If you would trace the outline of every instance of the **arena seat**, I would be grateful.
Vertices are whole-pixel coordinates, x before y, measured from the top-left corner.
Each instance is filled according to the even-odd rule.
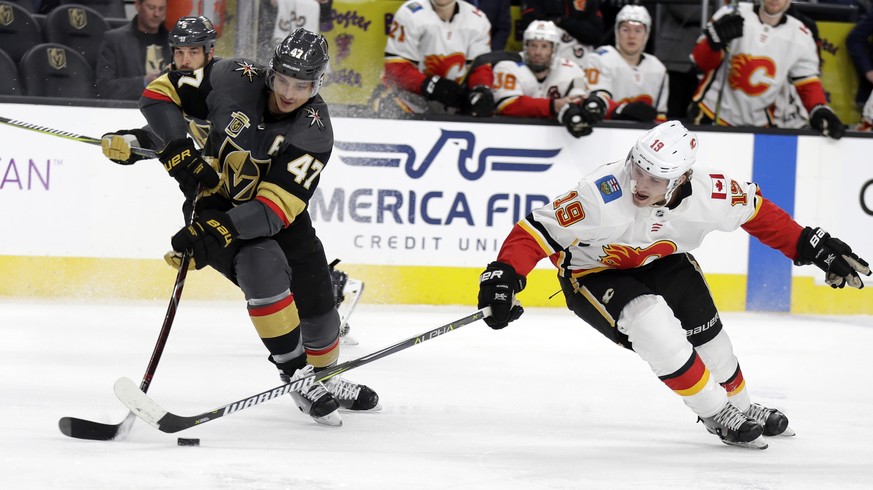
[[[24,54],[35,45],[43,42],[42,33],[37,22],[29,12],[18,5],[4,1],[0,1],[0,47],[11,57],[14,62],[18,63]]]
[[[0,49],[0,73],[5,73],[4,76],[0,77],[0,95],[23,95],[17,66],[10,56]],[[10,74],[7,77],[5,74]]]
[[[58,43],[45,43],[34,46],[24,55],[18,65],[20,77],[26,95],[33,96],[87,98],[94,98],[96,94],[94,75],[93,71],[84,56],[72,49]]]
[[[98,12],[104,17],[126,18],[125,8],[123,0],[61,0],[59,5],[78,4],[88,7]]]
[[[51,43],[56,43],[64,45],[77,51],[85,57],[92,69],[95,69],[102,40],[104,34],[110,27],[101,14],[95,10],[80,4],[69,4],[60,6],[51,11],[46,18],[46,40]]]

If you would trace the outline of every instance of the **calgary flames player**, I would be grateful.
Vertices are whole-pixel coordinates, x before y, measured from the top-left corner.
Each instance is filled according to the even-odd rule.
[[[643,134],[631,149],[626,160],[605,164],[581,180],[573,189],[518,221],[503,244],[498,256],[480,276],[479,307],[491,306],[492,316],[485,319],[491,328],[501,329],[524,313],[513,297],[525,287],[525,277],[542,258],[549,257],[559,271],[559,280],[569,309],[610,340],[636,352],[667,387],[675,391],[711,432],[727,444],[762,449],[767,447],[761,436],[794,435],[783,412],[752,402],[746,382],[699,265],[691,254],[711,231],[731,231],[740,227],[800,265],[814,264],[826,272],[826,282],[833,287],[864,287],[859,274],[871,275],[870,267],[847,245],[819,228],[801,227],[787,213],[762,196],[758,185],[731,178],[727,172],[693,168],[698,147],[698,137],[676,121],[665,122]]]
[[[616,46],[603,46],[583,58],[581,64],[584,69],[590,94],[601,97],[608,105],[606,117],[610,119],[649,122],[666,120],[667,102],[669,95],[669,81],[665,66],[653,55],[643,53],[651,30],[651,18],[646,8],[639,5],[626,5],[617,14],[615,24]]]
[[[497,112],[502,115],[524,117],[557,118],[575,138],[592,133],[591,125],[601,121],[606,106],[600,100],[586,101],[587,92],[582,69],[574,62],[557,56],[559,33],[553,22],[538,20],[532,22],[523,34],[524,49],[519,57],[516,53],[506,53],[497,60],[497,56],[490,54],[484,56],[494,58],[492,87],[497,104]]]
[[[408,114],[462,112],[478,116],[491,116],[494,109],[494,99],[489,88],[490,80],[483,68],[468,73],[468,67],[477,56],[490,52],[490,23],[484,13],[465,1],[447,0],[408,0],[397,10],[391,25],[385,50],[384,72],[370,102],[372,108],[377,114],[392,117]]]
[[[237,285],[244,293],[250,319],[283,380],[289,381],[334,364],[339,356],[339,316],[336,310],[331,278],[323,247],[311,223],[306,206],[320,180],[321,172],[329,160],[334,142],[328,107],[318,94],[329,60],[327,40],[322,36],[299,28],[276,47],[269,69],[244,59],[220,59],[194,71],[171,71],[147,85],[139,104],[141,111],[159,140],[166,143],[158,155],[165,168],[188,194],[200,187],[207,190],[197,203],[197,218],[170,239],[174,251],[166,259],[177,266],[182,252],[189,251],[198,270],[208,264]],[[301,410],[323,425],[342,425],[338,409],[378,410],[378,395],[368,387],[335,377],[290,393]],[[184,114],[210,121],[210,129],[203,155],[186,135]],[[215,168],[202,155],[214,156]]]
[[[785,84],[793,84],[809,116],[809,124],[824,135],[838,140],[844,134],[845,126],[829,106],[819,76],[819,60],[814,39],[809,29],[799,20],[785,13],[790,5],[790,0],[763,0],[759,3],[740,2],[736,7],[724,6],[713,15],[693,51],[692,58],[704,74],[692,101],[699,111],[695,119],[696,124],[715,123],[721,125],[766,127],[775,125],[773,118],[774,105]]]

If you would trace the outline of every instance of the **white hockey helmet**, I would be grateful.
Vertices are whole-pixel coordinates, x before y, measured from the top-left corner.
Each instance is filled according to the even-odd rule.
[[[619,48],[619,30],[622,23],[627,22],[638,23],[644,25],[646,29],[646,35],[643,44],[647,42],[651,31],[652,19],[645,6],[628,4],[621,8],[617,14],[615,19],[614,26],[615,42],[616,48]]]
[[[526,48],[528,42],[534,40],[540,40],[552,43],[552,54],[550,58],[548,66],[533,66],[528,63],[526,49],[522,51],[522,57],[525,63],[535,72],[542,71],[552,66],[557,55],[558,45],[561,37],[557,27],[553,21],[535,20],[526,28],[523,34],[523,46]]]
[[[630,152],[627,159],[628,172],[631,176],[632,165],[637,165],[644,171],[654,177],[668,180],[666,199],[668,203],[673,193],[678,186],[679,178],[691,169],[696,160],[698,141],[697,135],[683,126],[679,121],[667,121],[651,129],[639,138]],[[632,188],[637,184],[632,183]]]

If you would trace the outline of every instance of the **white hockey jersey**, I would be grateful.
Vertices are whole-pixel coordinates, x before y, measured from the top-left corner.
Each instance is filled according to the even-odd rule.
[[[577,64],[569,60],[556,58],[551,67],[548,75],[540,82],[526,64],[509,60],[500,61],[493,66],[494,83],[492,89],[498,108],[501,104],[505,104],[522,95],[537,98],[547,98],[554,99],[577,95],[583,97],[587,95],[583,71]]]
[[[666,207],[637,207],[633,204],[629,178],[624,160],[602,166],[581,180],[572,190],[533,212],[517,225],[531,235],[564,275],[579,275],[603,269],[628,269],[642,266],[667,255],[692,251],[700,246],[705,236],[713,231],[734,231],[755,215],[757,202],[755,184],[732,178],[721,172],[696,167],[690,183],[691,191],[673,210]],[[501,249],[501,258],[507,251]]]
[[[297,28],[303,28],[316,33],[320,32],[320,4],[319,0],[277,0],[277,11],[276,22],[272,36],[272,45],[274,46],[280,43]]]
[[[411,0],[404,3],[396,12],[389,33],[385,51],[386,63],[406,60],[414,62],[420,71],[427,75],[437,75],[457,81],[461,81],[466,73],[469,61],[482,54],[490,52],[490,23],[484,13],[465,1],[457,2],[458,11],[449,23],[441,20],[428,0]]]
[[[801,21],[788,15],[784,15],[784,21],[775,26],[762,23],[753,9],[753,3],[738,3],[737,10],[744,19],[742,36],[732,41],[729,46],[728,62],[710,74],[711,81],[701,101],[702,109],[710,118],[714,118],[722,85],[728,80],[728,85],[722,96],[718,119],[731,126],[743,125],[760,127],[769,126],[768,110],[783,90],[783,86],[795,80],[813,79],[818,81],[819,71],[819,60],[814,40],[811,33]],[[732,6],[721,7],[712,18],[717,19],[732,12]],[[729,74],[724,72],[729,65]]]
[[[594,46],[580,43],[577,39],[561,28],[557,26],[557,30],[560,35],[560,39],[557,48],[557,57],[567,59],[581,65],[581,62],[585,55],[586,55],[594,50]]]
[[[617,105],[625,102],[642,101],[656,108],[659,114],[666,114],[669,94],[669,83],[666,68],[655,56],[643,53],[639,65],[631,66],[614,46],[602,46],[582,59],[582,67],[585,73],[589,92],[606,91]]]

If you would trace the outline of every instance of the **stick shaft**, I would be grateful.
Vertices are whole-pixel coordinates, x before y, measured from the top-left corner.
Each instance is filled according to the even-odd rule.
[[[6,124],[15,127],[40,133],[89,144],[100,146],[102,144],[100,139],[69,132],[46,127],[0,116],[0,123]],[[131,152],[135,154],[149,158],[156,158],[156,151],[145,148],[131,147]]]

